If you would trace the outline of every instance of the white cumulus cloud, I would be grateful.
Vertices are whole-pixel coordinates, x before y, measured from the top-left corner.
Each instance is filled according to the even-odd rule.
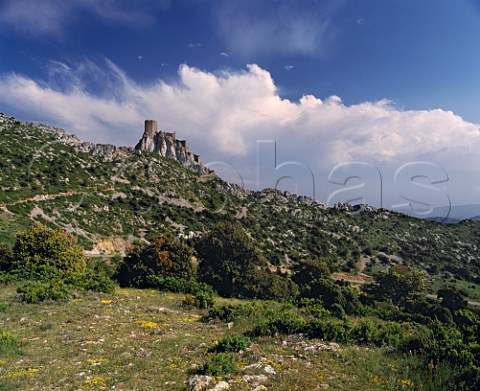
[[[177,132],[178,137],[187,139],[190,146],[207,160],[235,161],[242,167],[254,167],[257,140],[273,140],[277,142],[280,159],[301,161],[315,172],[330,169],[335,164],[350,160],[359,160],[377,164],[398,164],[413,160],[431,160],[441,164],[447,169],[474,169],[480,162],[480,128],[447,110],[400,110],[387,101],[365,102],[348,106],[337,95],[324,99],[311,95],[304,95],[298,102],[282,98],[269,72],[254,64],[247,66],[246,70],[209,72],[186,65],[180,66],[176,82],[158,81],[149,85],[139,85],[114,64],[107,61],[106,67],[87,62],[75,66],[52,62],[49,80],[40,81],[16,74],[6,74],[0,77],[0,104],[6,108],[34,119],[55,124],[75,133],[84,140],[97,142],[134,145],[141,136],[144,119],[157,119],[161,129]],[[99,89],[100,80],[104,88]]]

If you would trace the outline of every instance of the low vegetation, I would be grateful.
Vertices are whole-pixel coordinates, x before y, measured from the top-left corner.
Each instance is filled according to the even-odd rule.
[[[0,348],[0,386],[4,390],[53,388],[72,389],[106,388],[147,389],[156,383],[162,389],[181,390],[222,389],[293,389],[349,388],[354,389],[478,390],[480,384],[480,314],[466,302],[463,292],[447,285],[438,291],[438,300],[425,296],[425,277],[417,270],[405,267],[393,267],[380,275],[376,282],[360,289],[347,283],[330,279],[328,266],[322,261],[307,260],[300,262],[292,274],[269,272],[254,245],[238,228],[228,223],[215,227],[192,248],[173,237],[160,237],[145,245],[138,244],[113,271],[91,269],[83,258],[81,249],[72,237],[64,232],[37,225],[18,233],[14,246],[3,248],[2,277]]]

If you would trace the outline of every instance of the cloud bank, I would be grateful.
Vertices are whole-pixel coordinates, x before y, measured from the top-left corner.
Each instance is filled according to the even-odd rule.
[[[187,139],[190,146],[207,160],[235,161],[242,167],[253,167],[256,157],[257,140],[275,140],[282,160],[299,160],[315,172],[329,170],[336,164],[351,160],[365,161],[374,164],[396,165],[415,160],[429,160],[440,164],[448,170],[474,170],[480,162],[480,128],[447,110],[401,110],[387,101],[368,102],[347,106],[336,95],[323,99],[307,94],[298,101],[292,101],[281,97],[269,72],[254,64],[248,65],[245,70],[208,72],[186,65],[180,66],[176,82],[158,81],[150,85],[139,85],[113,63],[107,61],[105,67],[86,62],[74,67],[58,62],[51,62],[50,80],[37,81],[18,74],[7,74],[0,77],[0,102],[5,112],[23,113],[30,118],[55,124],[75,133],[82,139],[97,142],[133,145],[141,137],[144,119],[157,119],[161,129],[177,132],[178,137]]]

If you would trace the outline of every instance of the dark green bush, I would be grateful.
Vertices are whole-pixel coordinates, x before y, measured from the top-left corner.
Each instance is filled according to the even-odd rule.
[[[247,297],[268,300],[284,301],[298,296],[299,290],[297,285],[290,279],[282,275],[276,274],[267,270],[254,270],[250,273],[249,278],[244,281],[242,288],[243,291],[241,295]]]
[[[264,317],[257,321],[252,331],[251,332],[252,336],[263,336],[279,334],[292,334],[304,332],[308,322],[301,316],[289,310],[269,310],[264,316]]]
[[[199,282],[194,279],[187,279],[176,277],[172,277],[157,275],[148,275],[145,280],[148,284],[148,286],[153,287],[162,291],[168,291],[176,293],[183,293],[188,294],[199,295],[204,292],[209,294],[213,297],[217,294],[211,286],[201,282]]]
[[[318,299],[306,298],[302,298],[296,302],[297,305],[305,315],[308,315],[317,318],[330,317],[330,311],[324,308],[322,301]]]
[[[235,372],[237,368],[236,363],[233,356],[228,354],[213,354],[212,356],[208,357],[201,367],[199,371],[201,374],[208,375],[221,375],[233,373]]]
[[[350,330],[350,336],[355,342],[359,344],[366,345],[376,344],[378,341],[377,334],[376,336],[378,330],[377,326],[371,320],[367,319],[363,319]]]
[[[400,320],[402,319],[400,307],[390,302],[376,302],[370,307],[371,313],[377,315],[380,319],[393,321],[396,320]]]
[[[11,270],[14,257],[13,251],[11,247],[4,243],[0,243],[0,272],[2,271],[7,272]]]
[[[154,238],[149,246],[144,247],[140,246],[135,246],[119,265],[115,276],[121,286],[134,286],[142,288],[149,286],[148,276],[159,276],[167,278],[177,278],[187,280],[192,279],[196,273],[196,269],[192,261],[192,257],[193,253],[190,247],[178,239],[171,236]]]
[[[104,272],[93,270],[87,267],[84,272],[70,275],[66,282],[76,288],[87,291],[102,292],[112,294],[115,292],[115,284]]]
[[[399,351],[407,353],[415,353],[424,354],[430,352],[433,347],[434,343],[433,335],[431,330],[425,326],[421,325],[416,325],[410,330],[404,327],[404,335],[400,342],[398,346]]]
[[[212,286],[223,296],[233,296],[254,297],[258,293],[258,285],[261,285],[261,279],[254,277],[262,273],[257,268],[266,264],[251,240],[240,226],[230,223],[226,223],[217,225],[199,241],[196,247],[199,257],[201,261],[199,267],[199,276],[200,280]]]
[[[309,322],[307,331],[310,338],[315,338],[322,339],[327,341],[331,341],[344,343],[351,342],[351,332],[352,326],[349,322],[345,321],[341,321],[320,319],[313,319]]]
[[[340,319],[346,319],[346,313],[344,309],[341,304],[335,302],[331,308],[331,311],[332,315]]]
[[[387,322],[376,326],[377,328],[373,341],[376,346],[393,346],[395,347],[399,345],[404,335],[404,326],[397,322]]]
[[[49,282],[37,281],[28,281],[17,288],[17,293],[19,293],[20,297],[23,302],[36,304],[48,300],[59,300],[66,299],[72,295],[72,287],[61,280],[53,280]]]
[[[223,352],[238,352],[247,349],[250,345],[250,339],[247,337],[239,335],[225,335],[218,343],[218,345],[211,349],[212,351]]]
[[[108,277],[113,279],[117,273],[118,269],[123,262],[123,258],[119,255],[115,255],[106,259],[100,256],[98,257],[91,257],[87,258],[87,268],[89,268],[107,275]]]
[[[234,321],[238,319],[250,319],[256,317],[265,310],[265,305],[262,303],[253,301],[255,302],[248,302],[240,304],[231,304],[219,307],[214,307],[209,310],[209,313],[206,319],[212,319],[216,318],[221,320],[225,322],[230,322]]]

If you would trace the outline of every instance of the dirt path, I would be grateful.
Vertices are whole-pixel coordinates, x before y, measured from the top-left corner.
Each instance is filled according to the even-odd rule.
[[[64,192],[53,194],[40,194],[33,197],[28,198],[14,201],[9,203],[0,204],[0,208],[4,207],[13,206],[18,204],[30,202],[34,201],[46,201],[62,197],[66,197],[80,194],[84,193],[88,190],[82,191],[74,191]],[[103,189],[103,191],[111,191],[116,189],[112,187]],[[99,191],[96,188],[95,191]]]
[[[39,195],[35,195],[34,197],[18,200],[9,203],[1,204],[0,203],[0,207],[6,207],[28,202],[35,201],[44,201],[51,200],[56,198],[80,194],[80,192],[78,191],[73,191],[69,192],[66,192],[54,194]]]

